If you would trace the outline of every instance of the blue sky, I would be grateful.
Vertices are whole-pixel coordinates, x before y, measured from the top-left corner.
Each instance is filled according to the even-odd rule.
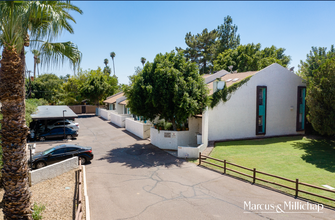
[[[128,1],[124,2],[118,1],[73,1],[72,3],[83,10],[83,15],[73,13],[77,23],[73,24],[74,34],[64,33],[57,41],[71,41],[78,45],[79,49],[83,54],[81,66],[84,70],[89,69],[95,69],[99,66],[103,68],[105,58],[109,58],[109,65],[112,69],[112,61],[109,55],[113,50],[116,54],[115,61],[115,70],[120,83],[128,83],[128,76],[133,74],[135,66],[142,66],[139,58],[144,57],[151,62],[158,53],[170,52],[176,47],[187,48],[184,39],[187,32],[194,34],[200,33],[204,29],[212,30],[224,22],[224,17],[230,15],[233,19],[233,23],[237,25],[241,40],[241,44],[256,43],[261,43],[262,48],[271,46],[282,47],[286,49],[285,54],[290,55],[292,59],[289,65],[297,70],[300,60],[305,60],[312,46],[329,48],[334,43],[335,29],[333,25],[335,20],[335,2],[291,2],[287,1],[277,2],[267,2],[261,1],[257,2],[197,1],[185,1],[181,2],[173,1],[162,2],[158,1]],[[74,74],[66,62],[63,67],[44,69],[40,69],[40,73],[53,73],[59,75]],[[29,51],[26,56],[27,70],[33,70],[33,55]]]

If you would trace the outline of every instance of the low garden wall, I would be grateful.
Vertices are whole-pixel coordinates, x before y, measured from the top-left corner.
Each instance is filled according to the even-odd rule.
[[[132,118],[126,118],[125,121],[125,128],[130,132],[143,139],[146,139],[150,137],[150,129],[152,126],[152,124],[150,123],[144,123],[140,121],[136,121]]]
[[[150,135],[151,143],[156,146],[162,149],[173,150],[178,150],[178,146],[187,146],[189,143],[189,138],[190,132],[188,131],[171,131],[161,130],[159,131],[153,127],[151,127],[150,130]]]
[[[111,111],[110,114],[110,121],[120,127],[125,127],[125,122],[126,118],[132,117],[130,116],[132,115],[124,114],[118,114],[114,111]]]
[[[105,120],[109,120],[107,121],[111,120],[111,116],[110,116],[112,112],[116,112],[112,110],[100,109],[99,110],[99,116],[105,119]]]
[[[199,153],[205,150],[206,146],[203,144],[200,145],[196,147],[186,146],[178,146],[178,157],[181,158],[197,158],[199,157]]]
[[[78,167],[78,157],[73,157],[68,159],[42,168],[35,170],[29,172],[29,180],[30,186],[42,181],[56,177],[73,169],[79,168]]]

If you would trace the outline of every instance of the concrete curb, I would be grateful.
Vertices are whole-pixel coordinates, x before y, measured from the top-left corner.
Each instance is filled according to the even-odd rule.
[[[84,165],[83,167],[83,172],[84,188],[84,195],[85,199],[86,215],[86,220],[90,220],[90,215],[89,200],[87,193],[86,177],[86,170]]]

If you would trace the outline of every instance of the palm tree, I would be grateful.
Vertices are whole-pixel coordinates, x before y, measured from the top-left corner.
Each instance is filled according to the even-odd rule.
[[[104,63],[107,68],[107,65],[109,62],[107,58],[105,60],[104,58]]]
[[[114,77],[115,75],[115,67],[114,62],[115,52],[111,52],[110,55],[113,61]]]
[[[146,63],[146,58],[142,57],[141,58],[141,62],[144,68],[145,61]]]
[[[36,65],[38,73],[38,77],[39,75],[38,63],[39,65],[40,63],[41,62],[39,56],[36,60]]]
[[[32,50],[32,52],[34,55],[34,80],[36,77],[36,70],[37,60],[40,54],[41,53],[37,50]]]
[[[3,120],[1,120],[2,128],[1,134],[3,157],[2,180],[4,189],[3,206],[4,219],[32,219],[32,215],[30,199],[31,195],[29,188],[28,177],[28,165],[25,151],[26,139],[29,130],[26,125],[25,120],[25,96],[24,81],[25,59],[25,51],[24,46],[31,46],[41,52],[41,57],[43,61],[54,61],[57,65],[66,58],[72,62],[81,54],[78,49],[71,44],[67,43],[51,43],[51,41],[61,34],[63,29],[73,33],[72,26],[67,22],[70,20],[75,21],[68,12],[73,10],[82,13],[80,9],[74,6],[68,1],[64,2],[58,1],[0,1],[0,46],[3,48],[0,72],[0,100],[2,107]]]

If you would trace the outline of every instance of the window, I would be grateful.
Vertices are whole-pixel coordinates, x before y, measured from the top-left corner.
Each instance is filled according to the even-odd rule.
[[[51,155],[55,155],[64,153],[64,148],[59,148],[61,149],[57,149],[51,153]]]
[[[71,147],[67,147],[65,150],[65,152],[71,152],[79,150],[77,149],[79,148]]]
[[[306,119],[305,110],[305,101],[306,91],[306,87],[300,86],[298,87],[297,102],[297,117],[296,130],[299,131],[304,131],[305,129],[305,117]]]
[[[256,135],[264,135],[266,132],[266,104],[267,98],[266,100],[267,94],[267,87],[265,86],[257,86],[256,103]]]

